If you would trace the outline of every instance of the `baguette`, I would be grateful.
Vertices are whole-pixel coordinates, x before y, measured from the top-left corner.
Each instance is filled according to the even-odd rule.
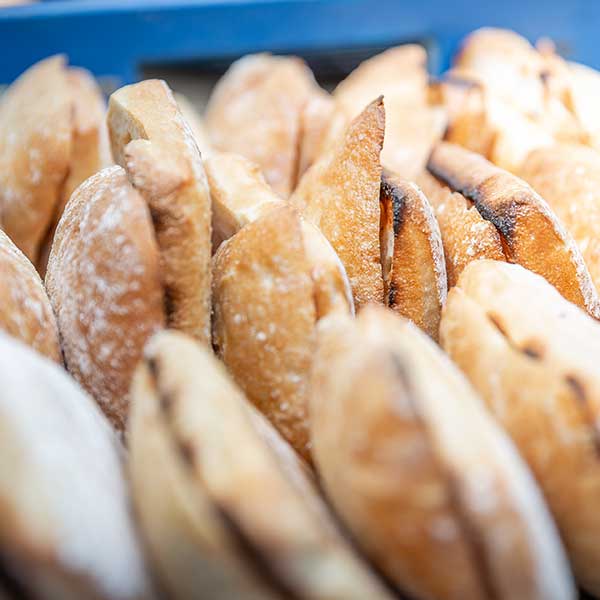
[[[559,219],[575,240],[585,261],[596,289],[600,288],[600,156],[596,151],[584,146],[566,145],[556,145],[551,147],[537,150],[530,154],[522,166],[519,175],[533,187],[548,203]]]
[[[44,286],[35,268],[4,232],[0,230],[0,295],[3,299],[0,309],[0,329],[23,342],[55,362],[62,362],[56,319]]]
[[[124,430],[128,412],[128,392],[132,375],[146,341],[151,334],[164,325],[166,320],[159,251],[149,211],[143,198],[129,183],[124,170],[114,165],[89,179],[76,190],[66,208],[57,229],[48,265],[46,285],[57,319],[66,366],[75,379],[95,398],[117,429]]]
[[[169,88],[164,81],[148,80],[119,89],[110,96],[108,120],[112,151],[116,161],[125,169],[132,185],[139,190],[150,208],[161,256],[161,269],[167,308],[167,322],[170,327],[183,331],[208,344],[210,340],[210,292],[211,218],[209,189],[198,148]]]
[[[598,461],[598,418],[600,414],[600,379],[597,368],[597,357],[600,350],[600,325],[577,307],[568,302],[542,278],[518,266],[489,261],[480,261],[470,265],[462,274],[456,287],[450,292],[441,323],[441,343],[481,395],[490,411],[511,436],[532,469],[544,493],[567,548],[575,574],[581,584],[596,596],[600,591],[600,520],[595,506],[600,495],[600,465]]]
[[[308,442],[307,413],[308,378],[312,362],[315,325],[318,319],[331,312],[351,312],[353,307],[349,284],[341,263],[323,236],[310,223],[303,223],[296,211],[285,205],[274,209],[247,225],[220,246],[213,260],[213,345],[235,380],[249,398],[273,423],[282,435],[307,459],[311,455]]]
[[[384,269],[384,277],[386,304],[401,315],[411,320],[431,337],[437,340],[440,317],[447,291],[446,271],[440,230],[428,200],[416,185],[384,172],[382,179],[380,197],[383,231],[380,236]]]
[[[508,261],[517,263],[545,277],[565,298],[584,308],[595,317],[599,315],[598,297],[588,270],[576,244],[560,223],[546,202],[521,179],[493,165],[482,157],[454,145],[442,142],[434,149],[428,164],[429,171],[452,189],[461,193],[474,204],[481,216],[495,226],[501,238],[504,252]]]
[[[313,394],[311,400],[311,431],[314,457],[328,497],[360,546],[399,590],[415,598],[532,600],[536,598],[563,600],[576,596],[560,541],[537,486],[509,440],[486,413],[464,377],[431,340],[410,323],[379,307],[368,307],[354,320],[329,317],[319,324],[320,343],[313,374]]]
[[[92,77],[86,70],[67,67],[64,56],[54,56],[39,62],[26,71],[4,94],[0,103],[0,223],[5,231],[43,275],[56,224],[71,193],[82,181],[110,163],[104,120],[104,102],[100,91]]]
[[[266,54],[248,55],[235,62],[217,84],[210,98],[205,115],[205,120],[210,140],[216,149],[241,154],[259,165],[271,187],[283,198],[287,198],[296,185],[299,158],[301,114],[307,102],[319,89],[310,70],[301,59],[294,57],[277,57]]]
[[[383,284],[379,236],[380,218],[379,198],[381,175],[380,154],[383,143],[385,123],[385,111],[381,97],[366,107],[344,132],[333,148],[328,151],[305,173],[290,200],[291,205],[297,208],[304,218],[318,227],[329,241],[339,256],[349,277],[357,309],[370,302],[383,303]]]
[[[4,385],[0,401],[0,498],[4,517],[0,524],[0,554],[2,558],[3,582],[12,582],[19,598],[57,598],[68,600],[140,600],[154,598],[130,512],[127,486],[122,470],[123,450],[107,422],[92,401],[63,370],[15,340],[2,334],[0,338],[0,376]]]
[[[333,600],[387,599],[392,598],[337,531],[331,515],[321,499],[307,468],[230,380],[221,364],[207,351],[179,333],[163,332],[150,341],[133,384],[134,407],[131,425],[131,470],[135,503],[158,570],[173,598],[295,598]]]

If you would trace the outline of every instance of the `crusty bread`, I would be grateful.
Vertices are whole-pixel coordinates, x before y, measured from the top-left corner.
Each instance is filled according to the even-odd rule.
[[[297,182],[306,171],[318,158],[324,146],[332,121],[335,117],[336,109],[336,104],[331,95],[323,90],[316,90],[304,106],[300,118],[300,145],[298,163]]]
[[[596,507],[600,492],[600,477],[598,420],[600,415],[600,380],[596,359],[600,351],[600,325],[581,310],[564,299],[542,278],[518,266],[489,261],[479,261],[466,268],[454,289],[450,291],[441,326],[441,342],[452,358],[464,371],[497,419],[507,430],[528,462],[544,492],[569,553],[575,573],[580,583],[595,595],[600,594],[600,519]]]
[[[130,184],[123,168],[115,166],[106,169],[84,182],[73,194],[58,225],[48,265],[46,285],[57,319],[66,366],[71,373],[96,400],[118,429],[124,429],[128,410],[128,391],[132,375],[147,338],[165,323],[164,299],[161,278],[159,252],[148,208],[143,198]]]
[[[220,152],[214,152],[204,163],[210,190],[212,210],[212,248],[214,252],[224,240],[228,239],[248,223],[255,220],[264,212],[285,202],[271,189],[257,165],[239,154]]]
[[[381,155],[382,164],[405,179],[412,179],[424,168],[432,146],[443,136],[446,120],[444,109],[431,101],[428,84],[427,55],[423,46],[409,44],[389,49],[363,62],[344,80],[337,86],[333,94],[336,104],[346,116],[346,123],[357,116],[372,99],[383,94],[386,111],[385,139]]]
[[[135,188],[139,190],[149,205],[161,254],[161,270],[167,308],[167,321],[169,326],[187,333],[208,345],[210,338],[210,283],[211,229],[210,195],[199,151],[189,127],[183,118],[166,83],[158,80],[148,80],[119,89],[111,95],[109,103],[108,124],[114,158],[126,171],[129,179]]]
[[[294,57],[277,57],[266,54],[248,55],[235,62],[217,84],[211,96],[205,115],[205,121],[211,143],[219,150],[239,153],[259,165],[267,181],[278,194],[286,199],[296,185],[299,155],[301,114],[307,102],[318,89],[310,70],[301,59]]]
[[[234,236],[222,244],[213,259],[213,345],[235,380],[255,405],[270,419],[282,435],[305,457],[309,457],[307,417],[308,380],[314,347],[314,329],[320,311],[332,310],[345,303],[346,312],[350,312],[352,300],[346,296],[347,281],[342,267],[330,246],[323,240],[321,248],[314,251],[314,239],[305,240],[305,227],[296,211],[285,205],[274,209],[244,227]],[[325,254],[325,261],[337,271],[338,277],[322,276],[324,265],[318,256],[321,252]],[[328,287],[335,299],[323,301],[323,284],[334,283]]]
[[[444,252],[448,286],[453,287],[465,266],[471,262],[483,258],[498,260],[505,260],[504,253],[500,236],[493,224],[482,217],[473,204],[458,192],[454,192],[425,170],[417,179],[418,184],[424,192],[433,208],[440,229]]]
[[[71,129],[72,109],[72,96],[64,56],[53,56],[34,65],[9,87],[0,100],[0,222],[3,229],[30,260],[35,264],[38,257],[39,247],[51,223],[63,183],[67,177],[72,147]]]
[[[380,195],[382,232],[380,236],[384,274],[386,305],[412,321],[433,338],[437,339],[441,312],[447,293],[447,282],[443,246],[439,227],[427,198],[415,184],[383,172]]]
[[[339,256],[348,274],[357,308],[370,302],[383,303],[383,286],[379,234],[380,219],[379,196],[381,175],[380,154],[383,142],[385,123],[385,113],[382,97],[371,103],[351,124],[334,146],[322,156],[303,176],[290,201],[308,221],[318,226]]]
[[[75,600],[139,600],[152,598],[144,562],[130,513],[127,485],[122,473],[123,450],[106,420],[91,400],[63,370],[8,336],[0,335],[0,376],[2,383],[0,402],[0,499],[3,517],[0,522],[0,553],[2,557],[3,582],[17,582],[18,597]]]
[[[51,225],[40,248],[36,266],[40,275],[44,277],[55,231],[65,206],[75,189],[86,179],[112,163],[112,158],[110,152],[106,122],[106,104],[100,88],[91,74],[87,70],[70,67],[66,73],[72,97],[71,150],[69,159],[68,174],[62,185],[57,203],[54,210]]]
[[[484,410],[465,378],[430,338],[409,322],[380,307],[367,307],[355,320],[335,318],[321,320],[319,331],[320,342],[315,364],[311,405],[311,430],[314,457],[327,495],[357,541],[394,584],[411,597],[447,599],[573,599],[575,593],[561,543],[536,484],[511,443]]]
[[[62,362],[56,320],[42,281],[30,262],[4,232],[0,230],[0,296],[2,300],[0,307],[0,329],[15,337],[56,362]]]
[[[565,145],[557,145],[534,151],[528,156],[519,173],[548,203],[578,245],[597,290],[600,289],[600,154],[594,150],[585,146]]]
[[[600,315],[598,296],[582,256],[571,236],[567,233],[546,202],[523,180],[493,165],[482,157],[452,144],[442,142],[436,146],[429,160],[428,169],[435,176],[473,202],[480,215],[493,224],[501,237],[505,254],[509,262],[515,262],[545,277],[566,298],[582,307],[595,316]]]
[[[196,597],[225,598],[247,598],[243,585],[249,579],[248,567],[261,565],[253,575],[279,597],[332,600],[391,598],[336,530],[334,523],[316,488],[307,468],[264,418],[249,405],[240,390],[233,384],[222,366],[209,352],[182,335],[164,331],[150,341],[135,380],[131,431],[132,475],[135,502],[158,569],[176,598],[189,598],[192,588]],[[209,589],[216,579],[225,577],[233,589]]]
[[[180,111],[182,115],[189,127],[203,159],[205,159],[212,154],[213,151],[210,144],[204,121],[191,100],[182,94],[176,93],[174,96]]]

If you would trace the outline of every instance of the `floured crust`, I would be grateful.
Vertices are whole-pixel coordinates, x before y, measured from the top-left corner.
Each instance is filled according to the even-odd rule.
[[[0,220],[3,229],[30,260],[35,264],[37,260],[40,246],[53,217],[63,183],[68,174],[69,162],[72,150],[71,125],[72,98],[64,56],[54,56],[38,63],[26,71],[3,95],[0,104]]]
[[[333,148],[326,152],[303,176],[290,201],[308,221],[316,225],[330,242],[343,263],[351,283],[355,303],[358,308],[370,302],[383,303],[383,285],[379,238],[380,211],[379,206],[379,193],[381,173],[380,159],[385,123],[385,113],[382,97],[366,107],[342,135]]]
[[[260,215],[278,205],[283,205],[284,201],[276,194],[268,184],[258,166],[242,156],[234,153],[214,152],[204,163],[210,190],[212,209],[212,243],[213,253],[223,241],[230,238],[246,224],[257,219]]]
[[[315,459],[328,497],[367,554],[400,589],[414,597],[525,599],[573,598],[575,593],[557,533],[535,484],[512,445],[481,408],[479,400],[460,373],[429,338],[411,324],[378,307],[363,310],[356,321],[325,319],[320,323],[320,344],[314,371],[311,422]]]
[[[23,593],[20,597],[109,600],[139,600],[152,597],[143,557],[129,510],[128,488],[121,470],[123,455],[121,446],[106,420],[92,401],[63,370],[8,336],[0,335],[0,376],[4,385],[0,401],[0,505],[2,512],[0,527],[0,548],[4,576],[17,582]]]
[[[566,301],[542,278],[518,266],[486,261],[482,261],[467,267],[456,286],[450,293],[441,324],[441,342],[453,360],[462,368],[491,411],[512,437],[532,469],[543,490],[566,545],[578,581],[596,596],[600,591],[599,563],[600,559],[599,529],[600,521],[596,508],[596,499],[600,493],[600,474],[598,417],[600,413],[600,382],[596,358],[600,349],[600,325],[578,308]]]
[[[129,184],[125,171],[117,166],[105,169],[82,184],[73,195],[58,226],[48,266],[46,285],[57,319],[66,366],[71,373],[96,400],[118,429],[124,429],[128,411],[128,391],[132,375],[147,338],[165,323],[163,292],[158,249],[146,203],[137,191]]]
[[[145,360],[136,378],[132,445],[134,482],[146,491],[160,483],[150,463],[145,464],[142,450],[149,447],[147,424],[152,423],[151,435],[156,438],[158,427],[162,429],[165,471],[177,472],[187,485],[179,485],[180,501],[171,505],[161,517],[172,522],[181,518],[185,501],[201,520],[202,506],[213,513],[212,519],[186,531],[184,547],[197,569],[219,569],[237,551],[248,565],[254,565],[256,575],[280,597],[332,600],[337,599],[389,598],[387,593],[339,535],[306,467],[270,425],[247,402],[240,391],[231,382],[222,366],[206,351],[181,335],[165,332],[153,338],[145,353]],[[152,495],[136,495],[136,502],[150,518]],[[166,556],[165,541],[156,536],[154,551]],[[228,575],[233,581],[240,567],[234,564]],[[210,529],[220,530],[220,539],[210,539]],[[225,597],[224,593],[214,592],[210,597]],[[247,597],[241,591],[229,597]],[[158,527],[147,521],[146,527]],[[236,545],[236,537],[245,542]]]
[[[151,212],[161,257],[161,270],[165,293],[168,325],[191,335],[204,343],[210,343],[210,290],[211,218],[209,190],[199,152],[190,130],[180,112],[169,88],[163,81],[148,80],[125,87],[112,94],[109,104],[108,120],[112,151],[116,161],[125,168],[130,181],[146,200]]]
[[[543,276],[569,300],[584,308],[593,315],[599,315],[597,294],[582,256],[570,235],[565,230],[544,200],[522,180],[494,166],[482,157],[452,144],[441,143],[434,149],[428,164],[428,170],[452,189],[461,193],[474,203],[480,214],[494,225],[501,237],[505,254],[509,262],[515,262]]]
[[[463,269],[472,261],[482,259],[505,260],[501,239],[494,225],[481,216],[474,205],[461,194],[454,192],[425,170],[416,180],[425,194],[432,207],[440,229],[444,252],[448,287],[453,287]]]
[[[382,222],[387,221],[391,227],[392,253],[386,285],[386,304],[401,315],[412,321],[434,339],[437,339],[441,310],[445,301],[447,292],[447,280],[443,246],[439,227],[427,198],[415,184],[384,172],[382,178],[380,199],[382,214]]]
[[[57,362],[62,362],[56,320],[43,284],[33,266],[4,232],[0,230],[0,295],[2,299],[0,310],[0,328],[10,335],[16,337],[42,354]]]
[[[528,156],[519,173],[547,202],[576,242],[588,268],[596,289],[600,289],[600,155],[595,151],[584,146],[566,145],[556,145],[549,148],[536,150]]]
[[[91,74],[83,69],[69,67],[67,77],[72,97],[72,116],[71,147],[67,177],[61,187],[59,199],[55,207],[51,225],[45,236],[37,262],[37,268],[42,277],[44,276],[55,230],[66,205],[75,189],[86,179],[112,163],[110,152],[106,119],[106,104],[100,88]]]
[[[385,139],[381,156],[382,164],[403,178],[412,179],[424,168],[433,144],[442,138],[446,123],[445,109],[431,101],[428,79],[426,51],[422,46],[408,44],[390,49],[363,62],[344,80],[336,88],[333,95],[338,107],[347,117],[347,122],[358,115],[366,105],[379,95],[383,95],[386,109]]]
[[[287,199],[296,184],[299,155],[301,114],[307,101],[318,89],[310,70],[301,59],[294,57],[278,57],[265,54],[248,55],[235,62],[217,84],[210,99],[205,115],[205,121],[211,143],[219,150],[239,153],[259,165],[267,181],[278,194]]]
[[[305,252],[300,217],[288,207],[274,209],[245,227],[220,247],[213,260],[213,344],[235,380],[253,403],[270,419],[282,435],[304,456],[308,456],[307,410],[308,376],[312,360],[314,329],[317,317],[308,260]]]

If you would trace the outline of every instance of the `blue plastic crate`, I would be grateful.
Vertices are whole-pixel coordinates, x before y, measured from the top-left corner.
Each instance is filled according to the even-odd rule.
[[[227,61],[247,53],[267,50],[279,53],[325,55],[338,49],[380,48],[405,41],[421,41],[430,48],[432,60],[431,69],[437,73],[445,68],[460,39],[471,30],[486,25],[513,28],[532,40],[546,35],[555,39],[568,57],[600,68],[600,48],[597,42],[600,19],[600,2],[552,0],[537,3],[509,0],[499,3],[465,0],[449,3],[438,0],[405,1],[327,0],[165,0],[60,0],[4,9],[0,9],[0,83],[8,83],[31,64],[48,55],[61,52],[67,53],[72,63],[87,67],[99,77],[112,77],[116,85],[135,80],[143,64]]]

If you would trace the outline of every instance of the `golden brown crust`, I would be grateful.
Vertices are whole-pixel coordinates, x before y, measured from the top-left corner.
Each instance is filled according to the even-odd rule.
[[[156,469],[144,460],[152,439],[157,440],[157,428],[162,428],[164,473],[179,474],[179,503],[172,503],[160,517],[168,524],[182,518],[184,501],[188,504],[187,516],[196,512],[199,522],[183,534],[185,553],[194,560],[179,560],[201,570],[216,570],[230,563],[229,579],[234,581],[239,568],[231,564],[235,549],[267,587],[271,587],[278,597],[320,600],[341,600],[389,597],[375,577],[357,558],[349,546],[339,534],[306,466],[261,415],[254,410],[228,376],[223,367],[211,354],[180,334],[164,331],[150,342],[136,379],[131,441],[136,501],[147,518],[143,525],[158,529],[156,509],[159,502],[147,494],[165,494]],[[166,559],[165,539],[155,535],[153,550]],[[203,597],[223,597],[225,593],[216,591]],[[246,597],[241,591],[226,597]],[[178,581],[174,584],[183,587],[186,583]],[[199,514],[204,506],[205,515]]]
[[[45,289],[34,267],[4,232],[0,230],[0,295],[2,299],[0,310],[0,328],[12,336],[16,337],[42,354],[57,362],[62,362],[56,320]]]
[[[118,429],[124,429],[128,410],[128,393],[131,377],[146,341],[153,332],[164,326],[165,319],[158,249],[146,203],[128,181],[124,170],[116,166],[105,169],[82,184],[73,195],[58,226],[48,265],[46,285],[57,319],[66,366],[71,373],[96,400]]]
[[[556,145],[551,147],[534,151],[528,157],[518,174],[533,187],[548,203],[578,245],[596,288],[600,290],[600,154],[590,148],[572,145]]]
[[[450,292],[441,325],[441,342],[453,360],[462,368],[491,411],[512,437],[540,483],[569,552],[575,573],[581,584],[594,594],[600,593],[600,546],[599,542],[600,520],[595,505],[600,492],[600,477],[598,417],[600,413],[600,383],[596,358],[600,349],[600,325],[578,308],[566,301],[545,280],[518,266],[486,261],[481,261],[468,267],[462,274],[456,287]]]
[[[351,124],[333,148],[327,152],[306,172],[290,200],[306,219],[319,227],[339,256],[348,274],[357,308],[370,302],[383,303],[383,284],[379,238],[380,213],[379,204],[379,194],[381,174],[380,158],[385,124],[385,113],[382,97],[370,104]]]
[[[314,371],[311,422],[315,458],[327,495],[357,540],[386,575],[402,590],[415,597],[453,599],[574,598],[574,591],[559,539],[535,484],[510,442],[487,415],[468,383],[435,344],[415,327],[381,308],[369,307],[354,321],[325,319],[320,323],[320,343]]]
[[[445,301],[447,290],[446,270],[440,230],[430,205],[423,193],[415,184],[384,172],[382,178],[380,198],[382,210],[382,221],[390,221],[393,250],[386,289],[386,304],[401,315],[412,321],[437,341],[441,310]],[[382,239],[382,248],[386,245]]]
[[[545,201],[522,180],[491,164],[482,157],[452,144],[440,143],[434,150],[429,160],[428,169],[452,189],[461,193],[474,203],[480,214],[494,225],[501,237],[506,257],[511,262],[515,262],[543,276],[569,300],[584,308],[593,315],[597,315],[599,303],[597,294],[584,261],[572,238],[564,229]]]
[[[67,176],[72,148],[71,132],[72,98],[64,56],[54,56],[38,63],[26,71],[3,95],[0,104],[0,219],[3,229],[34,264],[37,260],[40,245],[51,222],[63,182]]]
[[[272,189],[268,184],[258,166],[242,156],[234,153],[216,152],[204,161],[204,165],[210,190],[212,210],[212,248],[214,253],[223,241],[230,238],[246,224],[255,220],[263,213],[284,202]]]
[[[389,49],[363,62],[343,81],[338,85],[333,94],[338,108],[347,116],[347,122],[358,115],[366,105],[379,95],[383,95],[386,109],[385,139],[381,156],[382,164],[405,179],[412,179],[424,168],[433,144],[442,137],[446,123],[445,110],[431,102],[428,85],[427,56],[424,47],[409,44]]]
[[[248,225],[219,247],[213,261],[213,344],[234,378],[249,398],[273,423],[282,435],[304,456],[308,456],[307,408],[308,380],[314,341],[314,328],[317,317],[308,259],[305,252],[300,217],[287,206],[273,210]]]
[[[210,343],[210,293],[211,219],[209,190],[199,152],[190,130],[180,112],[169,88],[163,81],[148,80],[119,89],[110,97],[108,121],[114,158],[127,172],[129,180],[141,193],[149,205],[161,254],[161,269],[167,307],[168,325],[191,335],[204,343]]]
[[[59,198],[55,207],[51,225],[45,236],[36,265],[40,276],[44,276],[55,230],[65,206],[75,189],[86,179],[112,163],[110,152],[106,122],[106,104],[100,88],[90,73],[83,69],[69,67],[67,76],[72,98],[72,112],[71,149],[67,177],[62,185]]]
[[[483,218],[472,203],[459,193],[454,192],[426,171],[417,178],[417,182],[425,194],[433,208],[440,229],[444,251],[448,286],[453,287],[463,269],[472,261],[482,259],[505,260],[501,239],[494,225]]]
[[[278,194],[287,199],[296,184],[300,143],[300,123],[302,110],[316,88],[316,84],[310,70],[301,59],[294,57],[277,57],[266,54],[248,55],[235,62],[214,89],[205,114],[206,127],[212,143],[217,149],[241,154],[259,165],[269,183]]]

